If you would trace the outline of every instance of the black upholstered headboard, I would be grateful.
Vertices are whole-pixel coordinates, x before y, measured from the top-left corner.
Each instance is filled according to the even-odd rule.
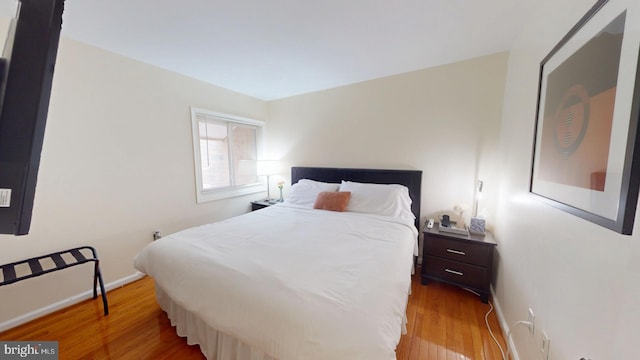
[[[301,179],[308,179],[325,182],[340,183],[342,180],[367,183],[390,184],[399,184],[407,186],[412,202],[412,211],[416,218],[416,228],[420,230],[421,185],[422,171],[418,170],[396,170],[374,169],[344,168],[310,167],[291,167],[291,179],[292,185]]]

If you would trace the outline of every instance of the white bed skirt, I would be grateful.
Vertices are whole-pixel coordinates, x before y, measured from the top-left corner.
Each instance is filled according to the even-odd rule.
[[[253,348],[231,336],[224,334],[209,326],[202,320],[177,304],[156,284],[156,295],[157,301],[160,306],[167,314],[171,322],[172,326],[176,327],[176,333],[182,337],[186,337],[189,345],[199,345],[202,352],[208,360],[277,360],[257,349]]]
[[[156,284],[155,285],[157,301],[162,310],[166,312],[170,321],[172,326],[176,327],[176,332],[178,336],[187,338],[188,345],[199,345],[202,352],[208,360],[278,360],[261,351],[246,344],[233,337],[223,333],[207,325],[204,321],[183,308],[172,300],[169,295]],[[402,333],[404,336],[407,332],[407,318],[405,312],[402,327]],[[409,287],[409,295],[412,291]]]

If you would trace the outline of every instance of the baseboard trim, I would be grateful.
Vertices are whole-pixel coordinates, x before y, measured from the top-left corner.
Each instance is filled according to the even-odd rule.
[[[93,289],[91,289],[63,300],[44,307],[6,321],[0,324],[0,332],[2,332],[59,310],[93,297]],[[113,289],[120,287],[142,278],[146,275],[140,272],[136,272],[136,273],[107,284],[104,286],[107,292]]]
[[[491,286],[490,290],[492,297],[494,307],[501,329],[504,338],[508,343],[508,345],[511,350],[510,354],[511,354],[514,360],[518,360],[520,359],[516,348],[513,339],[509,339],[507,336],[510,330],[510,328],[507,323],[496,295],[493,286]],[[506,355],[508,349],[503,349]]]

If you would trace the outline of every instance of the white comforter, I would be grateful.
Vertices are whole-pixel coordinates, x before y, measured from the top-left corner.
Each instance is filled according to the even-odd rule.
[[[404,321],[417,232],[413,223],[372,215],[314,210],[281,204],[219,222],[178,232],[154,242],[142,250],[135,259],[135,267],[154,278],[156,282],[175,302],[202,319],[210,326],[280,360],[322,359],[335,360],[345,359],[388,360],[395,359],[395,348],[399,341]]]

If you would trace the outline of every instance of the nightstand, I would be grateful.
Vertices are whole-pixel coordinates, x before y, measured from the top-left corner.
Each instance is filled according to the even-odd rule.
[[[251,204],[251,210],[253,211],[261,209],[275,204],[277,200],[273,200],[261,199],[263,200],[252,201]]]
[[[489,296],[493,265],[493,253],[497,244],[491,234],[487,232],[484,236],[478,235],[460,235],[439,230],[439,224],[435,223],[432,229],[424,227],[423,232],[424,236],[421,281],[423,285],[427,285],[431,280],[447,283],[472,290],[480,294],[481,301],[487,304]]]

